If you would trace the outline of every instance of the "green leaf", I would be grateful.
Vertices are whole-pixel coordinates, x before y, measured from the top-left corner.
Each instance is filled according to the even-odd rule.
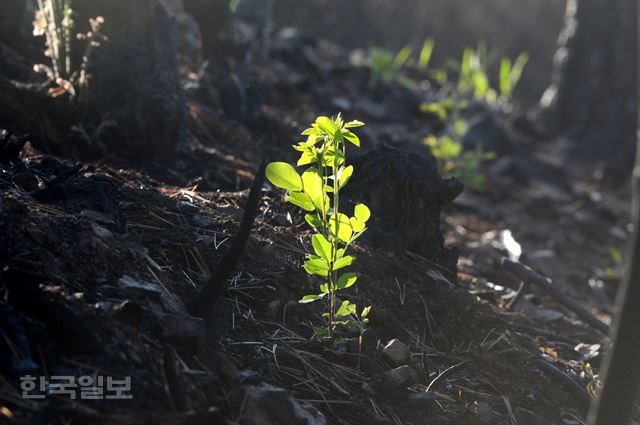
[[[297,162],[297,166],[301,166],[309,164],[315,163],[317,158],[315,153],[307,151],[304,151],[301,156]]]
[[[427,103],[425,102],[420,105],[421,112],[430,113],[435,115],[442,120],[447,119],[448,112],[445,106],[441,103]]]
[[[306,129],[300,134],[308,136],[313,135],[318,135],[318,130],[315,128],[311,127]]]
[[[316,234],[312,236],[312,243],[315,253],[319,256],[323,258],[328,261],[330,261],[332,252],[332,246],[330,242],[326,239],[324,235],[320,234]]]
[[[350,165],[346,167],[343,167],[339,173],[339,188],[342,189],[346,184],[353,174],[354,170],[354,166]]]
[[[424,70],[427,68],[431,59],[434,48],[435,43],[433,38],[427,38],[424,42],[421,50],[419,56],[418,65],[419,69]]]
[[[337,289],[345,289],[355,284],[357,277],[354,273],[345,273],[338,278],[336,285]]]
[[[318,210],[322,211],[324,206],[325,211],[329,206],[328,199],[325,198],[323,204],[323,180],[319,170],[313,167],[306,170],[302,175],[303,189]]]
[[[335,133],[337,129],[337,127],[334,121],[328,117],[324,116],[321,116],[317,118],[315,123],[320,130],[327,135],[331,137],[335,137]]]
[[[338,167],[344,163],[345,157],[341,150],[333,147],[329,147],[325,153],[324,157],[325,161],[325,164],[331,167]]]
[[[344,128],[355,128],[360,127],[366,125],[362,122],[357,120],[354,120],[349,122],[344,125]]]
[[[350,131],[346,130],[343,133],[344,138],[356,146],[360,147],[360,141],[357,135],[356,135]]]
[[[302,180],[294,168],[294,167],[287,163],[283,162],[272,162],[266,166],[266,176],[272,184],[281,188],[294,191],[302,191]]]
[[[308,214],[306,214],[305,217],[306,222],[311,226],[315,228],[321,228],[323,227],[323,223],[321,219],[316,215]]]
[[[345,317],[354,314],[356,314],[356,308],[357,310],[356,304],[352,304],[349,300],[345,300],[341,305],[337,312],[336,311],[336,316],[340,316]]]
[[[307,211],[314,211],[315,209],[314,204],[308,195],[304,193],[300,192],[289,192],[287,201]]]
[[[323,295],[329,293],[329,288],[327,283],[323,283],[325,284],[320,285],[320,290]]]
[[[508,58],[503,58],[500,63],[499,76],[499,85],[501,94],[510,98],[512,89],[511,82],[511,73],[512,69],[511,60]]]
[[[349,217],[344,214],[340,213],[337,215],[332,215],[329,220],[329,227],[332,235],[342,241],[347,242],[350,238],[353,233],[350,222]]]
[[[353,256],[345,256],[339,259],[334,263],[333,270],[336,270],[352,265],[356,258]]]
[[[305,270],[310,274],[321,276],[326,278],[328,274],[329,268],[328,264],[324,260],[320,259],[313,259],[305,261],[304,266]]]
[[[355,217],[350,217],[350,222],[353,232],[358,233],[364,230],[366,227],[365,223]]]
[[[369,314],[371,310],[371,306],[367,306],[362,310],[361,317],[362,319],[366,318]]]
[[[298,302],[302,304],[309,303],[322,299],[322,297],[318,295],[304,295],[302,299],[298,301]]]
[[[359,220],[363,222],[367,222],[370,217],[371,213],[368,207],[364,204],[359,204],[355,205],[354,213],[355,217]]]
[[[411,56],[413,49],[409,46],[405,46],[398,52],[394,59],[392,66],[393,69],[398,70],[402,69],[409,60]]]
[[[323,339],[328,338],[328,330],[325,328],[318,327],[314,327],[313,330],[315,334],[316,335],[320,338]]]

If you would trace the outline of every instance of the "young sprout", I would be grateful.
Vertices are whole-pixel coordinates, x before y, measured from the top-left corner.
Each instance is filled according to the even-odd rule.
[[[359,315],[355,304],[345,299],[338,307],[337,292],[353,286],[357,280],[357,274],[343,270],[355,262],[355,257],[347,254],[349,246],[366,231],[366,224],[371,214],[369,208],[361,203],[355,205],[352,217],[341,211],[340,193],[354,173],[354,166],[346,164],[346,145],[347,141],[359,148],[361,140],[350,130],[365,125],[359,121],[345,122],[339,114],[335,120],[322,115],[307,129],[301,134],[307,139],[292,147],[301,154],[296,166],[306,168],[302,174],[298,173],[292,165],[284,162],[271,162],[266,168],[266,176],[273,185],[288,191],[288,201],[307,212],[304,219],[317,232],[311,237],[313,251],[304,262],[304,268],[307,273],[321,278],[319,293],[306,295],[299,302],[308,303],[327,298],[328,310],[323,316],[327,322],[326,328],[314,328],[318,336],[333,339],[335,327],[341,325],[360,328],[368,321],[367,316],[371,307],[365,307]]]

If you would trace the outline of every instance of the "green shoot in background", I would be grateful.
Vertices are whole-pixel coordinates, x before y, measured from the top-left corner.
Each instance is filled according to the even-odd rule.
[[[339,114],[335,120],[321,115],[311,126],[302,133],[307,139],[292,147],[301,153],[296,166],[307,166],[306,170],[300,175],[291,164],[283,162],[271,162],[266,169],[266,176],[273,185],[288,191],[288,201],[307,212],[305,218],[307,222],[317,233],[312,236],[313,254],[308,254],[304,266],[305,272],[322,278],[319,294],[305,295],[299,302],[307,303],[327,298],[328,310],[323,316],[327,322],[326,328],[315,328],[316,335],[333,339],[335,327],[341,325],[362,329],[363,325],[367,323],[370,306],[364,308],[358,317],[356,305],[347,300],[342,301],[341,306],[337,307],[337,292],[353,286],[357,279],[356,274],[342,270],[354,263],[355,257],[347,254],[347,250],[352,243],[366,231],[366,223],[370,217],[370,210],[365,204],[355,204],[354,216],[350,217],[340,211],[340,193],[354,173],[354,167],[346,164],[346,141],[359,148],[361,140],[350,130],[365,125],[359,121],[344,122]]]

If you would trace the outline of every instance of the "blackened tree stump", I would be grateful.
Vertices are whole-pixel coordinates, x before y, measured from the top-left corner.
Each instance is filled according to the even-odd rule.
[[[463,184],[456,178],[441,179],[434,158],[422,156],[383,145],[378,145],[362,156],[354,159],[354,176],[345,188],[345,195],[352,203],[363,202],[369,206],[373,215],[368,225],[369,229],[363,236],[363,241],[377,247],[381,247],[399,253],[409,251],[424,257],[441,265],[455,276],[457,257],[455,250],[444,247],[444,241],[440,228],[440,215],[442,207],[457,197],[464,188]]]

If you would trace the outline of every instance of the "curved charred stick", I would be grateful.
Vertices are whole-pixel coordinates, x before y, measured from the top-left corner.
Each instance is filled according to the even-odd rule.
[[[500,260],[503,268],[525,281],[534,284],[543,289],[557,301],[574,312],[586,323],[602,333],[606,335],[609,331],[609,326],[590,313],[586,308],[574,300],[566,293],[553,284],[550,280],[535,272],[528,267],[520,263],[512,261],[504,257]]]
[[[536,363],[550,375],[557,380],[569,391],[574,394],[579,401],[585,412],[589,407],[591,399],[585,389],[569,375],[560,369],[545,360],[541,358],[536,358]]]
[[[238,230],[230,247],[214,271],[209,278],[208,282],[199,290],[189,305],[188,308],[191,314],[202,317],[206,317],[208,312],[221,292],[224,290],[226,281],[236,267],[249,237],[253,222],[259,206],[261,190],[264,180],[266,161],[263,159],[252,184],[241,222]]]

